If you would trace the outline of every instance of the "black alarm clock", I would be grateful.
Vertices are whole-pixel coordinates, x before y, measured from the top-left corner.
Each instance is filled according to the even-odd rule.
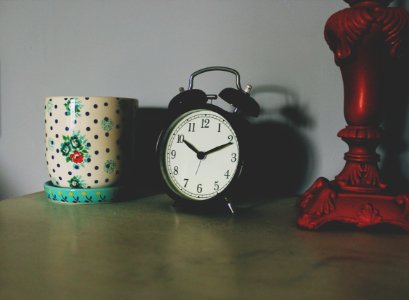
[[[225,67],[208,67],[195,72],[190,76],[188,90],[180,89],[180,93],[171,100],[168,107],[169,117],[157,143],[157,151],[159,158],[160,171],[168,194],[174,199],[177,206],[202,210],[206,209],[225,208],[233,212],[231,201],[239,184],[242,171],[245,167],[247,143],[250,127],[246,117],[250,116],[257,117],[261,108],[249,94],[252,86],[247,86],[245,90],[241,89],[240,76],[236,70]],[[236,79],[236,88],[225,88],[218,95],[210,95],[201,90],[192,88],[195,76],[210,71],[222,71],[234,74]],[[226,101],[231,109],[227,110],[212,103],[218,101]]]

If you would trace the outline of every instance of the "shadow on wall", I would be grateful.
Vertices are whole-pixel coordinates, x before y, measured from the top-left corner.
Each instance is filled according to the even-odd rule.
[[[135,133],[135,165],[133,173],[134,186],[136,186],[138,190],[138,194],[145,195],[157,193],[161,191],[161,178],[156,151],[156,144],[160,133],[163,128],[167,114],[167,109],[161,108],[139,108],[136,116]]]
[[[409,99],[409,56],[405,63],[398,62],[396,67],[398,71],[392,71],[387,78],[388,85],[386,88],[386,95],[384,95],[384,107],[385,117],[383,125],[384,129],[384,137],[380,149],[383,154],[382,172],[383,178],[389,185],[392,190],[401,193],[409,193],[409,148],[407,144],[407,139],[409,127],[408,109]],[[399,7],[408,9],[409,1],[405,0],[401,0],[396,3]]]
[[[252,147],[243,177],[245,187],[242,192],[247,198],[252,195],[269,196],[293,196],[302,192],[312,171],[313,156],[311,146],[302,130],[311,127],[315,124],[308,114],[307,107],[301,106],[298,96],[293,91],[281,86],[269,85],[255,87],[252,96],[259,101],[262,110],[261,115],[256,119],[252,120],[253,134],[251,141]],[[260,97],[264,93],[266,97]]]
[[[313,126],[313,122],[308,115],[305,108],[300,106],[298,98],[292,91],[278,86],[271,85],[254,88],[253,96],[257,99],[257,95],[264,94],[272,96],[266,101],[259,101],[263,111],[258,119],[250,120],[254,134],[250,141],[252,145],[243,174],[240,195],[245,196],[246,200],[251,200],[248,196],[290,196],[300,193],[300,189],[304,187],[312,168],[312,150],[301,129]],[[136,166],[133,172],[132,185],[138,188],[138,194],[146,195],[162,191],[161,179],[156,152],[156,142],[166,119],[167,109],[159,108],[140,108],[136,120],[136,145],[135,158]],[[275,101],[276,96],[281,101]]]
[[[386,73],[389,75],[386,81],[388,84],[385,89],[386,93],[383,98],[384,100],[384,105],[383,109],[385,116],[383,125],[384,129],[384,137],[380,148],[383,153],[383,157],[382,172],[385,182],[388,183],[393,191],[400,192],[409,193],[409,149],[407,144],[408,140],[409,120],[408,116],[409,102],[409,56],[405,63],[397,62],[397,71],[393,71]]]
[[[409,7],[409,1],[407,0],[397,0],[396,2],[396,6],[408,9]]]

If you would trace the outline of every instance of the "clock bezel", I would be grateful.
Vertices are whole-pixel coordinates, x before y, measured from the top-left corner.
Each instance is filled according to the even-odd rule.
[[[243,166],[245,165],[247,150],[247,134],[249,127],[247,120],[235,113],[230,113],[212,104],[207,103],[188,109],[175,111],[171,111],[168,119],[159,137],[157,145],[157,151],[161,175],[163,185],[166,191],[176,203],[195,208],[195,207],[212,206],[223,204],[224,205],[234,199],[234,191],[236,190],[241,177]],[[177,125],[181,119],[187,118],[191,114],[193,114],[201,110],[206,110],[217,113],[227,120],[235,134],[238,142],[239,157],[235,174],[223,191],[207,199],[200,199],[188,197],[179,193],[177,188],[172,182],[167,173],[166,158],[166,146],[169,140],[170,134]]]

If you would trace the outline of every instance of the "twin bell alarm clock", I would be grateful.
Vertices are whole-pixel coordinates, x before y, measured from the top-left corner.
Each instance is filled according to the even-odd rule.
[[[234,212],[232,202],[240,182],[240,176],[245,165],[250,127],[246,119],[248,116],[257,117],[260,111],[259,104],[249,95],[251,88],[249,84],[243,91],[240,81],[240,75],[236,70],[225,67],[208,67],[195,72],[190,76],[188,90],[180,89],[180,93],[171,100],[168,107],[169,117],[157,143],[157,151],[159,158],[160,170],[166,190],[174,200],[177,207],[189,208],[194,210],[223,209]],[[197,75],[212,71],[221,71],[235,74],[236,88],[229,87],[222,90],[219,95],[207,94],[202,90],[193,88],[193,80]],[[232,110],[221,109],[220,105],[216,105],[218,101],[225,101]]]

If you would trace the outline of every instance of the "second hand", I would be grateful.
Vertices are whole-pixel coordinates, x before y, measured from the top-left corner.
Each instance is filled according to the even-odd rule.
[[[196,176],[197,174],[199,169],[202,161],[201,159],[199,162],[199,164],[195,173]]]

